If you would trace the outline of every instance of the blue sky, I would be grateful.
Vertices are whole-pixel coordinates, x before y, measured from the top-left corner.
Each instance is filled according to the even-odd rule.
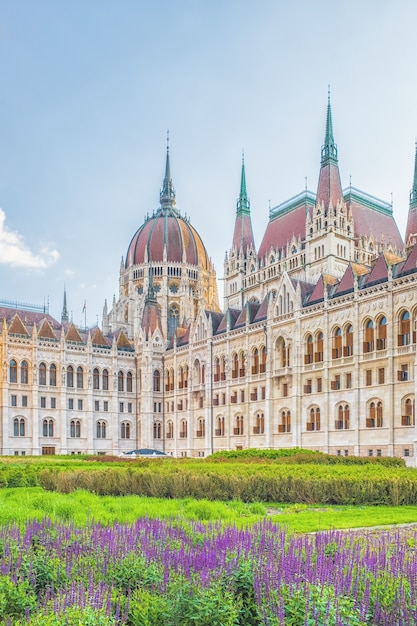
[[[415,79],[417,4],[414,0],[287,1],[273,0],[157,0],[0,0],[0,271],[0,298],[40,304],[49,301],[50,312],[59,319],[65,283],[69,309],[76,323],[83,322],[83,302],[87,300],[87,325],[100,321],[105,297],[110,305],[118,287],[119,263],[144,216],[157,208],[164,169],[166,130],[170,129],[171,170],[180,212],[186,213],[201,236],[221,278],[225,252],[231,244],[240,177],[241,151],[245,152],[247,185],[257,246],[266,228],[269,208],[304,190],[306,176],[310,190],[316,191],[325,123],[328,87],[330,83],[333,121],[343,187],[352,185],[385,200],[393,198],[395,218],[404,236],[413,171],[417,125],[417,84]]]

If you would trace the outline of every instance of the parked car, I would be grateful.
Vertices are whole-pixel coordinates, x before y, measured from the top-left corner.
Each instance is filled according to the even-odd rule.
[[[162,451],[154,449],[149,449],[146,448],[142,449],[138,449],[126,452],[122,454],[128,456],[151,457],[168,457],[169,455]]]

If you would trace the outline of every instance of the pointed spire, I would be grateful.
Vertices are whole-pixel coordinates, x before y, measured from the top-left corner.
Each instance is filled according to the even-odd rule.
[[[338,157],[337,147],[334,141],[332,121],[332,117],[330,99],[330,84],[328,90],[328,103],[327,107],[326,128],[324,145],[322,146],[321,157],[321,161],[322,165],[330,161],[331,161],[337,165]]]
[[[410,193],[410,207],[414,207],[417,206],[417,139],[416,141],[415,154],[414,175],[413,184],[412,189]]]
[[[64,289],[63,306],[61,316],[61,323],[68,322],[69,319],[67,307],[66,290],[66,288],[64,284]]]
[[[406,246],[414,245],[417,240],[417,142],[416,140],[415,154],[414,175],[413,184],[412,188],[410,192],[410,199],[407,223],[405,238],[405,242]]]
[[[246,180],[244,158],[243,152],[242,155],[241,180],[239,200],[237,200],[235,226],[232,245],[237,251],[242,250],[245,257],[248,247],[252,246],[255,250],[255,245],[251,220],[250,209],[250,202],[247,195],[246,186]]]
[[[242,158],[241,177],[240,194],[238,199],[236,209],[237,214],[241,215],[245,214],[246,215],[250,215],[250,203],[249,199],[247,195],[246,184],[245,168],[244,159],[244,153],[242,150]]]
[[[160,194],[160,203],[162,209],[172,209],[175,204],[176,199],[175,196],[175,192],[171,178],[170,167],[169,144],[169,129],[167,132],[167,150],[166,157],[165,176],[163,182],[162,188]]]

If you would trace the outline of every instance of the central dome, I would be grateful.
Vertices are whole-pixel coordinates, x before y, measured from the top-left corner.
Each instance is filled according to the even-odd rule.
[[[146,263],[157,263],[165,261],[169,263],[183,263],[199,266],[207,270],[209,264],[206,250],[198,233],[184,217],[174,208],[175,202],[175,193],[170,175],[170,168],[169,153],[167,149],[165,176],[160,196],[160,207],[156,213],[149,218],[145,222],[135,233],[130,243],[127,251],[125,268]]]
[[[166,262],[171,263],[179,263],[183,262],[207,269],[208,265],[207,253],[200,237],[195,229],[174,209],[167,210],[159,209],[156,214],[147,220],[136,232],[129,245],[126,258],[126,268],[145,263],[158,263],[164,261],[164,249],[166,249]]]

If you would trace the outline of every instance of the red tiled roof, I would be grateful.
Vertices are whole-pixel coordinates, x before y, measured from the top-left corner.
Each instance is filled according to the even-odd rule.
[[[53,339],[57,339],[57,337],[54,332],[50,324],[46,318],[42,322],[38,332],[38,336],[44,338]]]
[[[269,221],[259,249],[258,257],[263,257],[267,255],[271,249],[276,250],[280,250],[284,248],[293,235],[297,238],[305,239],[306,209],[305,202],[303,204],[287,212],[279,213]]]
[[[417,206],[409,209],[407,224],[405,238],[405,243],[408,244],[411,236],[417,236]]]
[[[12,320],[8,329],[8,332],[10,333],[24,335],[30,336],[28,331],[21,320],[18,314],[15,314],[15,315]]]
[[[335,163],[327,162],[320,170],[317,193],[317,203],[321,204],[323,201],[325,212],[329,208],[330,202],[333,207],[336,207],[337,203],[341,201],[343,197],[340,175],[338,166]]]
[[[354,200],[348,204],[354,220],[355,236],[357,238],[364,236],[368,236],[372,234],[375,238],[377,242],[387,244],[390,242],[399,249],[402,249],[403,245],[402,239],[395,221],[392,215],[387,214],[371,208]]]
[[[236,217],[233,239],[232,247],[236,248],[239,251],[242,246],[243,251],[246,252],[247,248],[251,246],[255,249],[255,245],[253,233],[251,220],[250,216],[246,215],[240,215]]]

